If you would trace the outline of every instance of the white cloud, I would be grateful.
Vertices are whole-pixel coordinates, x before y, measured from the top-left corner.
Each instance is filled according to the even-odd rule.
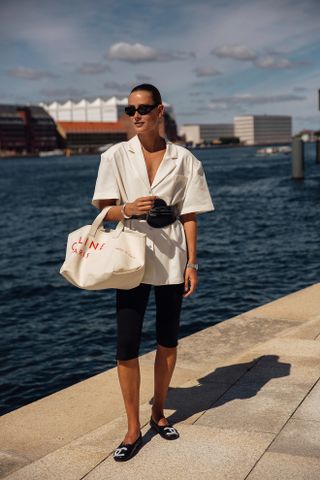
[[[187,38],[183,38],[184,48],[192,48],[198,53],[203,52],[208,53],[215,47],[227,45],[244,45],[249,49],[258,50],[273,54],[280,52],[286,56],[309,44],[320,40],[319,17],[315,0],[307,0],[302,4],[294,0],[269,0],[268,2],[256,0],[231,1],[227,2],[209,2],[203,3],[193,2],[184,8],[184,15],[192,18],[192,34]]]
[[[107,53],[107,58],[113,60],[117,60],[135,63],[142,62],[157,62],[179,60],[183,60],[196,56],[193,52],[178,51],[164,52],[159,51],[153,48],[143,44],[139,43],[130,44],[125,42],[120,42],[112,45],[109,49]]]
[[[100,95],[104,94],[103,81],[118,80],[122,86],[132,79],[141,82],[154,82],[161,92],[177,111],[191,108],[184,108],[193,90],[206,92],[206,98],[223,98],[245,90],[257,96],[288,92],[307,95],[307,101],[285,101],[279,107],[276,102],[262,107],[269,113],[282,111],[293,115],[302,111],[307,115],[318,109],[315,94],[319,80],[319,61],[317,50],[320,39],[319,19],[316,0],[306,0],[303,4],[295,0],[248,0],[227,2],[220,0],[181,0],[171,3],[167,0],[157,0],[148,3],[138,0],[139,7],[144,3],[144,8],[133,9],[130,0],[118,3],[93,0],[91,4],[82,0],[69,2],[42,0],[40,9],[36,0],[9,0],[1,3],[0,32],[2,67],[3,72],[21,65],[31,66],[41,72],[56,73],[61,76],[58,86],[49,77],[39,81],[24,81],[4,75],[3,88],[11,101],[17,93],[25,95],[29,101],[34,100],[39,91],[39,83],[52,94],[63,95],[61,88],[54,90],[49,87],[65,87],[65,95],[75,93],[68,86],[87,89],[88,95]],[[141,45],[143,51],[135,51],[136,59],[127,53],[127,60],[107,62],[104,55],[109,47],[118,44],[130,46]],[[213,66],[224,74],[216,77],[203,70],[194,70],[198,65]],[[227,107],[224,113],[206,112],[208,122],[228,115]],[[296,62],[312,57],[313,63],[310,68],[294,68],[303,64]],[[220,57],[210,55],[211,50],[228,46],[230,51],[220,51]],[[103,75],[104,65],[110,63],[113,75]],[[300,85],[308,88],[306,92],[292,89]],[[116,93],[109,82],[110,90],[104,90],[110,95]],[[197,87],[192,87],[193,80],[201,80]],[[197,61],[193,61],[194,55],[190,51],[196,51]],[[250,106],[243,107],[238,103],[238,109],[244,108],[250,110]],[[274,57],[273,61],[266,61],[266,57]],[[198,112],[200,120],[204,115]]]
[[[111,70],[110,66],[104,64],[91,62],[85,62],[76,69],[76,73],[78,73],[88,75],[94,75],[103,73],[107,72],[110,72]]]
[[[257,55],[255,51],[243,45],[223,45],[214,48],[211,52],[211,54],[216,56],[220,58],[231,58],[237,60],[247,61],[256,59]]]
[[[41,70],[39,70],[27,67],[20,66],[18,67],[12,68],[7,70],[7,75],[17,78],[28,80],[40,80],[45,78],[45,79],[49,78],[54,79],[59,77],[59,75],[47,71]]]
[[[112,45],[109,49],[107,56],[111,59],[118,60],[133,62],[152,61],[157,60],[157,53],[155,49],[139,43],[131,44],[125,42],[121,42]]]
[[[197,77],[209,77],[221,75],[222,72],[217,69],[213,67],[208,66],[206,67],[197,67],[194,69],[194,73],[195,71]]]
[[[232,107],[237,107],[240,105],[256,105],[269,104],[271,103],[276,104],[286,102],[291,102],[302,101],[306,100],[306,96],[291,94],[262,95],[242,94],[226,97],[220,97],[211,99],[207,107],[214,110],[219,109],[224,109]]]
[[[264,69],[276,70],[277,69],[287,69],[298,68],[307,64],[307,62],[296,61],[292,61],[286,58],[268,55],[270,56],[262,57],[261,57],[255,60],[254,64],[257,68]]]

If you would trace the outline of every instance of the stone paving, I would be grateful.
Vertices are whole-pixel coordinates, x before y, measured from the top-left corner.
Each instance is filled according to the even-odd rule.
[[[178,479],[223,480],[320,480],[320,283],[287,296],[184,338],[179,343],[177,366],[170,387],[165,410],[166,416],[180,432],[180,437],[173,441],[164,440],[149,427],[153,388],[151,382],[155,351],[140,357],[141,373],[146,378],[141,390],[140,420],[142,425],[143,444],[137,455],[127,462],[114,462],[111,451],[121,442],[126,430],[126,419],[115,368],[1,417],[0,478],[11,480],[102,480]],[[89,407],[89,399],[97,402]]]

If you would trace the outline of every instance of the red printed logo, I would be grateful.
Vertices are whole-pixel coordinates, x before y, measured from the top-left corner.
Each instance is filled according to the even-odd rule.
[[[106,244],[104,243],[95,242],[92,240],[90,241],[88,237],[84,240],[81,236],[78,241],[74,242],[73,243],[71,247],[73,253],[79,254],[81,256],[85,258],[87,258],[92,252],[93,251],[99,251],[103,249]],[[91,252],[89,251],[91,248]]]

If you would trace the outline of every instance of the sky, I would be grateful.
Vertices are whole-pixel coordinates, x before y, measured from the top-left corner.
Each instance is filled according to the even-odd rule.
[[[132,87],[144,82],[155,84],[161,93],[163,100],[173,106],[178,126],[187,123],[232,123],[234,116],[246,114],[279,114],[293,116],[293,131],[297,132],[303,128],[320,130],[320,113],[318,105],[318,90],[320,86],[320,15],[319,0],[223,0],[126,0],[122,1],[96,0],[54,0],[0,0],[0,103],[31,103],[87,99],[92,100],[98,97],[108,98],[114,95],[120,98],[127,97]]]

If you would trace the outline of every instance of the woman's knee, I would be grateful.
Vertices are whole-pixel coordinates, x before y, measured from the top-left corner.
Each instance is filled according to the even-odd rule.
[[[159,320],[156,327],[156,337],[157,343],[161,346],[168,348],[172,348],[177,347],[178,343],[179,329],[179,324],[177,321],[170,324],[160,322]]]
[[[139,357],[139,345],[134,345],[131,343],[126,344],[128,345],[119,344],[121,345],[118,344],[116,356],[116,360],[118,360],[125,361],[134,359]]]
[[[117,364],[120,365],[124,364],[125,365],[129,365],[134,364],[137,360],[138,362],[139,357],[137,356],[136,356],[132,358],[124,358],[121,356],[117,355],[116,358]]]

